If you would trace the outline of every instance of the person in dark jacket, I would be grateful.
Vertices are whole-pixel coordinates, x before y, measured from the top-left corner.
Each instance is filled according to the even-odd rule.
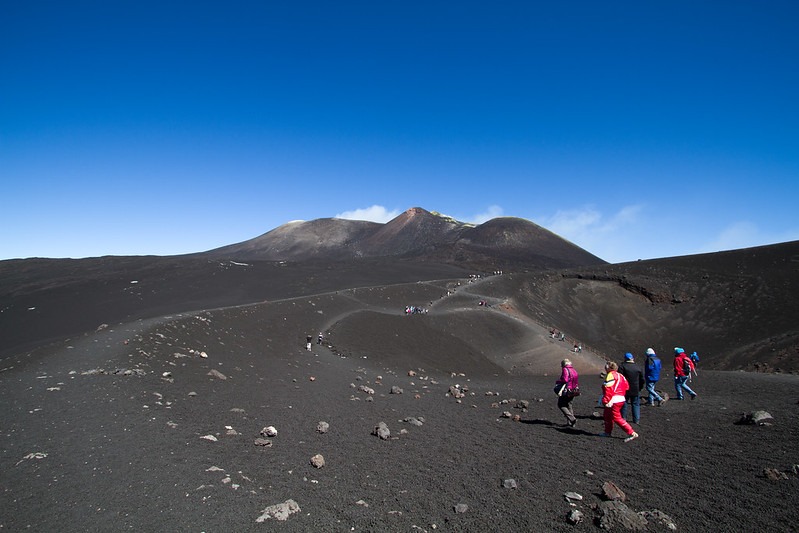
[[[633,354],[629,352],[625,354],[625,361],[619,366],[619,371],[627,380],[629,384],[629,388],[625,394],[625,403],[621,409],[621,416],[626,419],[626,410],[627,404],[631,404],[632,422],[638,424],[640,420],[640,391],[644,388],[645,384],[644,372],[640,365],[635,363]]]
[[[648,394],[648,405],[653,406],[655,405],[660,406],[664,402],[668,400],[668,395],[662,396],[655,390],[656,385],[660,378],[660,374],[662,369],[662,365],[661,361],[655,352],[653,348],[648,348],[646,351],[647,356],[644,367],[646,387]]]

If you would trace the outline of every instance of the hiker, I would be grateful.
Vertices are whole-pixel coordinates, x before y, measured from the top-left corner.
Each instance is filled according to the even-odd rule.
[[[557,405],[565,417],[569,427],[575,427],[577,420],[572,409],[572,402],[575,397],[580,394],[579,390],[578,373],[572,366],[572,362],[568,359],[564,359],[561,363],[562,370],[561,377],[556,382],[556,386],[559,392]]]
[[[640,365],[635,362],[633,354],[629,352],[625,354],[625,359],[620,367],[619,372],[627,379],[629,388],[625,394],[625,402],[622,406],[620,412],[622,418],[626,419],[626,412],[627,404],[631,405],[632,422],[636,424],[640,423],[640,392],[645,386],[644,372]]]
[[[306,349],[307,351],[311,351],[312,347],[312,337],[311,335],[307,335],[306,338]]]
[[[682,348],[675,347],[674,370],[674,374],[675,388],[678,400],[684,400],[683,391],[686,391],[690,396],[692,400],[696,399],[697,395],[687,384],[691,374],[695,369],[694,363]]]
[[[689,357],[694,364],[694,367],[695,369],[699,362],[699,357],[696,351],[693,351]]]
[[[644,368],[645,376],[646,388],[649,394],[647,404],[651,406],[661,406],[663,402],[668,401],[668,395],[662,396],[654,389],[659,380],[662,367],[661,361],[652,347],[646,350],[647,357]]]
[[[323,334],[321,331],[318,335],[317,340],[317,345],[321,345],[323,341]]]
[[[621,409],[625,402],[625,394],[629,388],[629,384],[624,376],[618,372],[618,364],[612,361],[605,364],[606,377],[603,386],[603,394],[601,402],[604,407],[604,432],[599,435],[603,437],[610,437],[612,432],[614,423],[620,426],[628,435],[623,442],[629,442],[639,437],[638,433],[634,431],[621,415]]]

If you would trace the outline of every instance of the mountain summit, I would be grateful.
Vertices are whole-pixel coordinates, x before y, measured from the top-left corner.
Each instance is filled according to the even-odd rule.
[[[533,268],[565,268],[606,264],[603,260],[549,231],[525,219],[509,217],[496,218],[477,226],[414,206],[385,224],[330,218],[299,222],[290,222],[253,239],[205,252],[206,255],[249,260],[294,261],[317,260],[346,260],[356,258],[396,258],[479,266],[485,268],[504,268],[511,265]]]

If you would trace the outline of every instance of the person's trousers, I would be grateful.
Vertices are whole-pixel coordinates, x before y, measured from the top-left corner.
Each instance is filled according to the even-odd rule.
[[[634,431],[621,415],[621,409],[624,404],[625,403],[621,402],[612,405],[612,407],[604,407],[604,420],[605,434],[611,435],[614,423],[623,429],[628,435],[632,435]]]
[[[632,422],[637,424],[640,420],[640,396],[629,396],[621,407],[620,416],[626,420],[626,413],[627,403],[629,403],[631,407],[632,415]]]
[[[569,396],[564,392],[558,399],[557,403],[558,407],[566,418],[569,423],[572,424],[576,422],[576,418],[573,411],[572,407],[572,403],[573,397]]]
[[[688,376],[676,377],[675,375],[675,388],[677,395],[677,399],[683,399],[683,389],[692,397],[697,395],[687,384]]]
[[[648,404],[653,406],[655,401],[663,401],[663,397],[656,392],[655,387],[658,382],[650,381],[646,381],[646,388],[649,394]]]

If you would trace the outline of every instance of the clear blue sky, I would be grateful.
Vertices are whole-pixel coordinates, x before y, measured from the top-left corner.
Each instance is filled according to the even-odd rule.
[[[507,215],[530,219],[611,262],[724,250],[799,239],[799,2],[793,1],[449,1],[106,1],[15,1],[0,2],[0,258],[167,254],[202,251],[252,238],[291,220],[341,216],[383,221],[416,206],[471,222]]]

